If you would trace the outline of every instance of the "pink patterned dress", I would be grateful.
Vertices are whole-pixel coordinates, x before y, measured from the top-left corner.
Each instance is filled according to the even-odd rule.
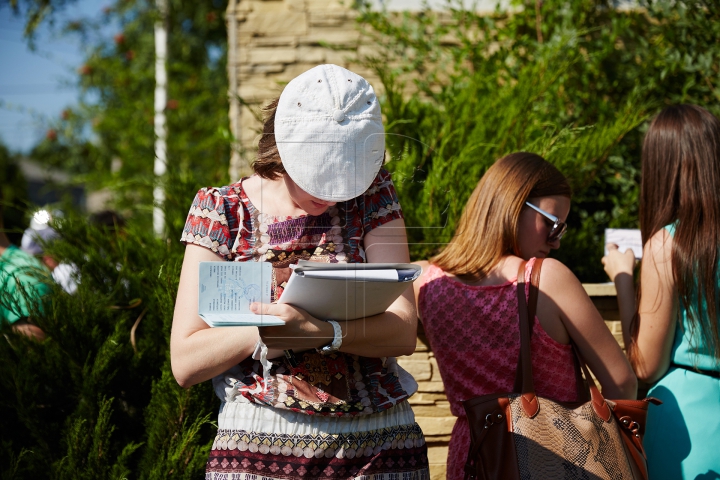
[[[218,419],[218,431],[207,462],[206,480],[336,480],[357,478],[379,480],[429,480],[427,445],[406,399],[418,389],[412,377],[398,366],[395,357],[371,358],[337,352],[326,356],[312,350],[297,354],[297,363],[293,365],[283,358],[274,359],[267,378],[260,363],[251,357],[213,379],[214,390],[222,402]],[[241,181],[226,187],[201,189],[193,201],[181,239],[185,243],[206,247],[228,261],[267,261],[273,264],[273,299],[279,298],[290,275],[290,266],[302,259],[329,263],[364,262],[363,236],[370,231],[394,219],[402,218],[402,211],[389,173],[382,169],[367,191],[355,199],[338,203],[319,216],[308,215],[281,217],[264,214],[257,209],[246,195]]]
[[[448,452],[448,480],[461,480],[470,442],[469,427],[461,401],[480,395],[512,391],[520,345],[517,297],[517,280],[494,286],[473,286],[465,285],[449,277],[437,266],[431,265],[421,278],[418,307],[423,326],[438,365],[452,413],[458,418],[453,429]],[[570,345],[560,344],[548,336],[535,317],[531,345],[532,363],[536,392],[540,395],[560,401],[573,401],[577,399],[577,389],[573,355]],[[534,259],[530,259],[525,270],[527,285]]]

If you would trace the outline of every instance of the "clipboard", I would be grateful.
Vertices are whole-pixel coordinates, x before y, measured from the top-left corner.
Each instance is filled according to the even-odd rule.
[[[422,273],[421,266],[403,263],[368,264],[362,263],[335,264],[301,261],[293,272],[278,303],[292,305],[304,309],[317,318],[339,320],[355,320],[383,313]]]
[[[420,266],[407,263],[368,264],[364,263],[325,263],[301,261],[293,270],[278,303],[292,305],[305,310],[318,319],[350,320],[359,319],[384,312],[423,272]],[[200,262],[198,315],[211,327],[234,326],[272,326],[285,324],[280,318],[270,315],[260,315],[250,312],[249,305],[253,302],[271,303],[272,265],[268,262],[251,262]]]

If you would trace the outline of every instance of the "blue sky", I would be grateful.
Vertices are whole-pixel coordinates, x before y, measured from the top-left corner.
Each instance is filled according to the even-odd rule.
[[[13,151],[25,152],[46,135],[49,121],[58,119],[63,109],[78,102],[78,92],[74,85],[77,69],[82,63],[82,47],[75,37],[53,34],[47,25],[42,25],[38,32],[37,49],[32,52],[23,36],[24,18],[15,16],[4,1],[0,6],[0,140]],[[103,7],[109,4],[109,0],[79,0],[65,11],[58,14],[59,24],[65,19],[100,15]]]
[[[74,85],[77,78],[76,70],[82,63],[82,47],[76,37],[54,34],[45,23],[38,29],[37,50],[32,52],[23,36],[24,18],[15,17],[5,1],[0,6],[0,141],[16,152],[26,152],[45,136],[51,122],[57,120],[65,107],[77,103],[78,92]],[[111,4],[111,0],[78,0],[65,10],[56,14],[57,25],[62,25],[63,20],[100,16],[103,8]],[[422,0],[372,0],[377,5],[384,3],[393,10],[416,9],[422,4]],[[489,11],[493,9],[497,0],[479,0],[478,4]],[[445,4],[445,0],[428,0],[429,5]],[[112,30],[102,34],[113,35]],[[509,0],[499,0],[505,5]]]

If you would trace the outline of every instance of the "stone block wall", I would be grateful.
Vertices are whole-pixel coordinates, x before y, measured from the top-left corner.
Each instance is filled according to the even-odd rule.
[[[260,106],[278,96],[287,82],[301,73],[319,64],[332,63],[351,69],[366,78],[379,93],[381,83],[373,73],[349,62],[357,53],[371,53],[375,45],[363,43],[356,25],[356,11],[351,8],[355,0],[229,0],[226,15],[228,34],[228,67],[231,130],[236,142],[230,162],[230,177],[233,181],[250,172],[250,164],[255,155],[260,128],[258,116]],[[382,4],[391,11],[418,11],[426,7],[442,9],[446,6],[445,0],[368,0],[375,6]],[[501,8],[510,8],[510,0],[477,0],[474,4],[478,12],[493,12],[499,2]],[[450,44],[456,40],[446,39]]]
[[[230,175],[232,181],[249,173],[250,164],[255,154],[260,128],[260,124],[257,115],[261,106],[279,95],[284,85],[294,77],[318,64],[329,63],[350,67],[349,60],[359,43],[360,35],[355,24],[356,13],[340,0],[230,0],[226,14],[228,29],[228,66],[230,105],[229,113],[231,129],[237,143],[231,160]],[[375,87],[379,82],[371,73],[353,66],[352,70],[368,79]]]

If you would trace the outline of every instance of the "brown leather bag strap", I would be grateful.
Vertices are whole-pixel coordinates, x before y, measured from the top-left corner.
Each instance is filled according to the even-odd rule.
[[[611,411],[590,372],[576,344],[571,339],[571,344],[573,352],[577,360],[586,379],[590,393],[590,399],[593,408],[598,415],[606,422],[610,420]]]
[[[534,417],[539,411],[540,407],[534,388],[531,359],[531,321],[529,317],[529,311],[525,296],[525,261],[520,266],[518,276],[518,303],[520,339],[520,352],[516,374],[515,388],[520,387],[520,403],[526,415],[530,418]],[[531,273],[531,280],[529,300],[531,305],[533,315],[532,319],[534,323],[539,285],[540,271],[542,260],[536,258]]]
[[[522,339],[523,323],[522,318],[524,314],[523,312],[527,312],[527,308],[525,300],[525,273],[526,261],[523,261],[518,269],[517,282],[517,296],[518,308],[520,337],[520,349],[518,353],[518,358],[516,368],[516,372],[513,390],[514,393],[522,393],[523,383],[523,359],[522,350],[523,343]]]
[[[542,259],[536,259],[531,272],[530,280],[531,280],[529,297],[526,302],[525,285],[525,270],[527,262],[522,262],[518,270],[517,287],[519,321],[520,339],[520,349],[516,373],[514,389],[515,393],[534,394],[534,384],[532,375],[531,352],[530,346],[532,330],[537,307],[538,289]]]
[[[537,304],[539,292],[539,282],[542,265],[544,258],[536,258],[531,271],[531,282],[529,294],[528,310],[530,325],[529,325],[531,334],[532,331],[537,310]]]

